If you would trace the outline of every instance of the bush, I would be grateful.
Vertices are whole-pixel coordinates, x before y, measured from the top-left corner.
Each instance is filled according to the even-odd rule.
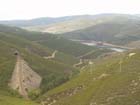
[[[31,91],[28,93],[29,98],[33,100],[34,100],[39,97],[40,93],[41,95],[41,90],[39,89],[35,89]]]

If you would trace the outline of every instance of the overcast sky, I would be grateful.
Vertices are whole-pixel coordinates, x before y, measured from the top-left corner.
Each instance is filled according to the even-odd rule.
[[[0,20],[4,20],[19,19],[29,19],[39,17],[57,17],[71,15],[90,14],[110,13],[116,13],[135,14],[140,14],[140,0],[0,0]]]

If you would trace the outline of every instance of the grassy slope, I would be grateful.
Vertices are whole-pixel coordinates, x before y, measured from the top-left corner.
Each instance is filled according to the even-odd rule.
[[[0,95],[0,105],[40,105],[36,103],[28,100],[26,100],[19,98],[12,97],[3,95]]]
[[[13,28],[5,26],[0,26],[0,90],[4,92],[0,92],[1,97],[6,97],[10,100],[2,99],[1,100],[5,100],[7,102],[11,100],[9,99],[13,100],[13,105],[14,103],[15,105],[14,100],[18,102],[21,100],[21,105],[22,105],[22,99],[16,98],[17,94],[17,93],[9,89],[8,84],[8,83],[10,79],[15,65],[16,59],[16,58],[13,53],[17,50],[20,52],[22,57],[28,62],[29,66],[41,76],[43,77],[43,82],[42,80],[41,88],[42,92],[46,92],[46,91],[55,87],[63,83],[68,80],[71,76],[77,72],[77,70],[71,66],[75,63],[77,63],[78,59],[74,57],[85,53],[94,49],[91,47],[83,46],[83,45],[66,40],[62,38],[57,42],[58,41],[55,40],[59,38],[48,34],[37,33],[33,32],[29,32],[13,27]],[[57,46],[59,51],[56,55],[56,58],[51,60],[47,60],[42,57],[47,56],[48,56],[52,54],[55,49],[56,51]],[[47,43],[49,44],[44,44],[40,42],[40,40],[45,39],[49,39],[50,37],[50,39]],[[69,50],[69,54],[65,53],[68,52],[67,50]],[[64,45],[66,47],[60,47]],[[0,102],[3,104],[4,101]],[[70,44],[71,45],[73,46],[71,48]],[[81,52],[78,51],[80,50]],[[9,98],[12,97],[14,98]],[[69,49],[70,46],[70,50]]]
[[[16,59],[15,58],[12,52],[11,53],[11,48],[6,44],[4,42],[0,41],[0,105],[39,105],[35,103],[34,102],[25,100],[21,98],[15,97],[13,96],[16,96],[17,93],[12,92],[7,86],[8,83],[10,78],[11,78],[12,71],[13,71]]]
[[[45,95],[44,94],[43,100],[48,99],[45,97],[51,96],[52,100],[53,99],[58,101],[53,105],[102,105],[131,105],[140,104],[140,98],[139,100],[140,94],[139,95],[140,85],[140,72],[139,68],[140,60],[140,51],[132,51],[137,53],[136,55],[130,58],[128,58],[128,54],[124,54],[120,55],[112,56],[108,58],[105,58],[99,61],[96,61],[94,65],[88,66],[87,66],[83,72],[81,72],[79,76],[63,85],[50,91]],[[60,93],[66,93],[70,90],[79,86],[83,86],[83,88],[78,90],[75,95],[69,96],[70,93],[63,95]],[[123,62],[122,65],[122,70],[120,73],[120,68],[119,64],[121,58]],[[103,77],[102,76],[103,74],[107,74],[107,76]],[[91,72],[92,69],[92,74]]]
[[[6,44],[0,41],[0,57],[1,55],[0,60],[0,79],[1,83],[0,86],[1,88],[5,88],[5,86],[7,86],[8,79],[6,78],[10,78],[13,70],[14,68],[15,61],[16,61],[14,56],[13,55],[12,53],[11,55],[11,50],[9,46],[5,45]]]
[[[80,58],[85,59],[95,59],[101,57],[110,52],[111,52],[111,50],[103,48],[99,48],[101,49],[94,50],[90,52],[89,52],[86,54],[80,57]]]
[[[139,30],[139,25],[137,24],[133,24],[129,22],[123,23],[117,23],[107,22],[109,23],[99,24],[97,25],[83,30],[79,30],[74,32],[66,33],[64,36],[71,39],[78,39],[91,40],[104,41],[120,44],[126,44],[131,41],[135,41],[139,39],[140,39],[139,36],[140,28]]]
[[[40,44],[46,47],[46,46],[48,47],[59,51],[73,56],[79,56],[84,54],[94,49],[95,49],[97,48],[86,46],[87,45],[83,45],[79,43],[73,42],[61,37],[58,37],[55,35],[44,33],[39,33],[39,36],[38,34],[34,34],[29,36],[28,35],[24,35],[23,34],[24,38],[28,38],[30,40]]]
[[[100,23],[87,28],[70,32],[68,33],[64,33],[64,35],[61,35],[67,38],[74,39],[93,40],[102,41],[105,41],[117,44],[126,44],[132,41],[136,41],[140,39],[139,35],[140,29],[139,27],[140,25],[138,24],[140,20],[137,17],[133,16],[131,18],[131,16],[119,15],[121,16],[109,16],[105,18],[98,19],[103,22]],[[94,21],[96,22],[97,20],[92,21],[94,22]]]
[[[88,46],[84,45],[79,44],[81,43],[72,42],[63,38],[59,39],[56,38],[54,42],[53,43],[51,39],[49,40],[47,40],[39,42],[41,45],[48,46],[58,50],[65,53],[76,56],[76,57],[79,56],[83,55],[88,52],[92,51],[92,50],[97,48]]]
[[[109,21],[113,21],[111,20],[117,21],[117,22],[121,20],[122,21],[126,21],[131,18],[132,19],[137,19],[139,18],[135,15],[118,14],[117,14],[102,14],[98,15],[86,15],[80,16],[76,18],[66,20],[57,22],[58,23],[54,23],[45,25],[40,25],[42,24],[35,26],[33,25],[29,27],[25,27],[25,29],[37,31],[39,31],[53,33],[57,34],[60,33],[60,34],[73,31],[87,28],[88,27],[94,26],[98,24],[103,23]],[[74,15],[73,17],[75,17]],[[114,20],[115,19],[117,20]]]
[[[46,34],[34,32],[30,32],[14,27],[9,27],[1,25],[0,26],[0,32],[3,33],[11,35],[11,37],[20,38],[21,40],[21,38],[25,40],[25,39],[32,42],[30,42],[30,45],[25,44],[25,43],[23,44],[26,49],[33,53],[37,53],[39,55],[43,57],[45,56],[49,56],[57,49],[52,48],[54,47],[50,45],[50,46],[45,45],[45,46],[40,45],[40,44],[34,42],[37,42],[41,40],[45,40],[50,39],[52,44],[55,42],[56,38],[55,36],[54,38],[54,36],[50,34]],[[57,55],[61,55],[61,57],[56,56],[56,59],[54,59],[60,61],[64,61],[63,55],[64,56],[65,56],[66,59],[72,58],[71,59],[70,61],[72,62],[67,62],[67,60],[64,60],[66,61],[62,63],[73,64],[79,61],[77,60],[79,59],[77,59],[72,55],[65,53],[65,49],[64,52],[60,52],[60,50],[57,54]],[[18,40],[15,39],[12,43],[15,42],[13,43],[18,44],[17,40],[18,42]],[[32,45],[38,46],[37,47],[36,49],[31,46]],[[57,43],[54,45],[57,46]],[[11,41],[10,39],[7,41]],[[70,42],[71,44],[73,43],[71,42]],[[61,45],[62,46],[65,44]],[[80,46],[82,46],[81,44]]]
[[[42,90],[45,91],[58,85],[66,81],[72,73],[78,71],[71,66],[73,64],[70,62],[75,62],[76,59],[73,56],[73,58],[70,56],[66,54],[64,54],[65,58],[67,59],[71,57],[71,61],[67,62],[66,60],[64,64],[63,52],[62,55],[60,52],[62,58],[58,58],[58,57],[53,60],[49,60],[43,59],[42,54],[47,56],[51,54],[53,50],[52,51],[45,47],[41,46],[42,45],[32,43],[31,41],[20,37],[15,35],[3,32],[0,32],[0,84],[0,89],[4,91],[5,91],[9,90],[8,85],[8,83],[10,79],[15,65],[16,59],[16,58],[14,55],[14,51],[17,50],[21,53],[22,57],[28,62],[29,66],[34,70],[40,75],[43,77],[43,81],[41,87]],[[30,50],[26,48],[29,47],[30,47],[34,49],[35,50]],[[63,61],[62,59],[63,57]],[[60,62],[61,61],[63,62]]]
[[[46,31],[44,32],[60,33],[64,34],[59,36],[61,36],[72,39],[77,39],[92,40],[105,41],[116,44],[129,44],[130,42],[140,40],[139,34],[140,30],[140,26],[138,23],[140,22],[140,18],[139,17],[135,15],[119,14],[100,14],[102,15],[89,16],[85,16],[70,20],[62,22],[55,23],[51,25],[38,27],[35,27],[35,30]]]
[[[17,36],[19,36],[29,40],[40,44],[48,48],[49,50],[49,48],[55,50],[57,50],[66,54],[68,54],[74,56],[79,56],[84,54],[94,49],[95,49],[97,48],[86,46],[87,45],[83,45],[79,43],[73,42],[63,38],[59,37],[58,37],[55,35],[47,33],[33,32],[26,31],[18,28],[12,27],[14,28],[0,25],[0,31],[3,32],[13,34]]]
[[[86,28],[96,24],[100,22],[93,23],[92,21],[94,20],[92,19],[91,18],[87,16],[88,17],[81,17],[80,19],[80,17],[76,19],[69,20],[56,23],[48,25],[35,26],[25,27],[25,29],[33,31],[47,32],[57,34],[65,33],[66,32],[70,32],[72,31]]]

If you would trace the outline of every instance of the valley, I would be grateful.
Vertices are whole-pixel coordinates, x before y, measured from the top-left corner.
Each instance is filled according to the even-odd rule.
[[[93,50],[98,50],[98,48],[81,44],[77,42],[74,42],[64,38],[60,38],[49,33],[31,32],[15,27],[11,27],[3,25],[0,25],[0,69],[0,83],[1,81],[0,88],[0,95],[7,98],[15,100],[15,103],[13,100],[13,104],[16,104],[21,101],[24,105],[24,100],[28,99],[29,100],[30,99],[29,105],[36,100],[42,95],[53,88],[54,88],[68,81],[75,76],[78,75],[80,69],[79,67],[75,67],[72,65],[79,63],[80,58],[77,57],[80,56]],[[4,104],[8,105],[12,105],[10,103],[6,103]],[[0,100],[0,104],[4,103],[3,101]],[[98,55],[99,57],[102,53]],[[4,100],[8,100],[6,99],[1,99]],[[9,98],[12,97],[14,98]]]
[[[123,52],[128,50],[132,50],[133,48],[128,47],[124,46],[116,45],[104,42],[91,40],[77,40],[71,39],[72,41],[81,42],[79,43],[84,44],[90,46],[102,47],[118,52]]]
[[[58,17],[54,18],[48,17],[25,20],[4,21],[0,21],[0,105],[140,105],[140,57],[139,40],[140,42],[140,18],[138,15],[120,14],[101,14],[97,15],[82,15]]]

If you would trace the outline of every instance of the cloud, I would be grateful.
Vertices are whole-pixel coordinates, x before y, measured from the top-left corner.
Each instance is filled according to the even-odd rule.
[[[140,5],[139,7],[140,1],[138,0],[0,0],[0,19],[26,19],[38,17],[43,17],[47,16],[52,17],[56,17],[70,15],[88,14],[92,14],[109,13],[114,13],[139,14],[140,12]]]

